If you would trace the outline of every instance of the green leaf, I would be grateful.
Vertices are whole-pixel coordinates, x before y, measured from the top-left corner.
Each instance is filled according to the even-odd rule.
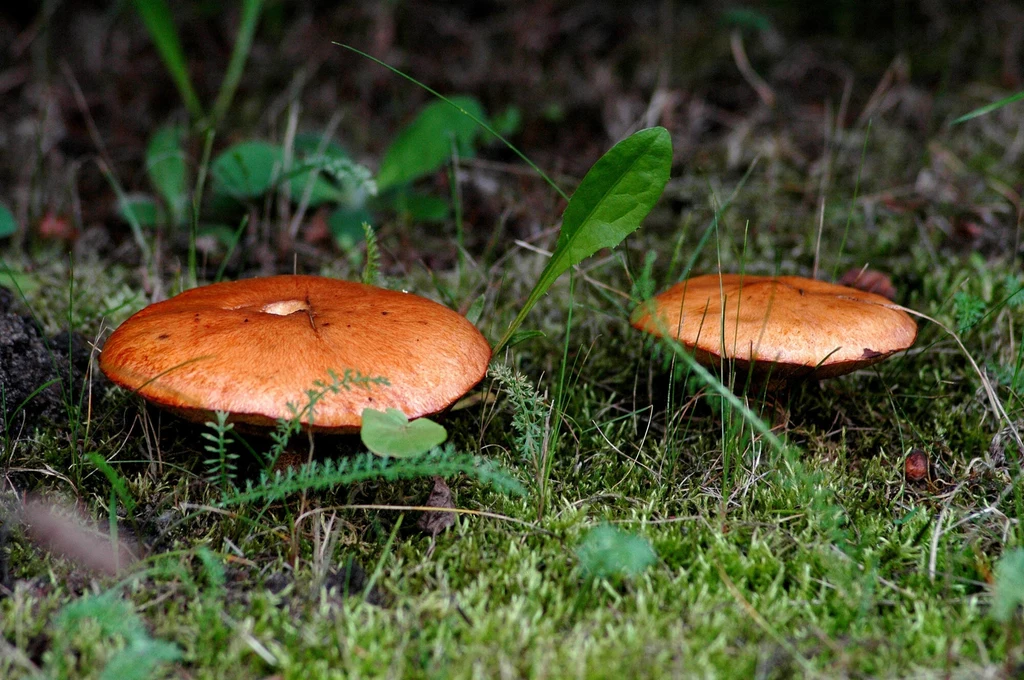
[[[995,570],[994,591],[991,612],[996,621],[1005,622],[1009,621],[1024,602],[1024,548],[1018,548],[1003,555],[997,564]]]
[[[353,209],[346,207],[338,207],[328,218],[328,224],[331,234],[339,248],[345,252],[349,252],[356,248],[364,239],[363,223],[369,223],[372,219],[372,215],[364,208]]]
[[[473,154],[473,143],[478,135],[480,127],[469,116],[485,121],[485,114],[481,105],[475,98],[467,96],[450,97],[451,104],[439,101],[430,104],[406,127],[399,134],[385,153],[377,179],[380,190],[412,181],[436,171],[451,158],[454,146],[460,156],[467,157]]]
[[[18,226],[17,222],[12,212],[4,203],[0,203],[0,238],[6,238],[12,236],[17,232]]]
[[[162,58],[192,118],[199,120],[204,117],[203,108],[194,90],[189,76],[187,63],[169,6],[164,0],[135,0],[134,4]]]
[[[482,294],[473,300],[465,315],[467,320],[471,323],[475,325],[478,323],[483,311],[486,300],[486,295]]]
[[[443,443],[447,437],[447,433],[442,426],[426,418],[420,418],[410,422],[403,412],[389,407],[386,412],[366,408],[362,413],[361,439],[366,447],[374,454],[399,458],[407,458],[420,455]]]
[[[1024,90],[997,101],[973,110],[954,120],[951,124],[954,125],[962,123],[972,119],[992,112],[1007,105],[1024,99]]]
[[[291,201],[298,202],[303,198],[307,189],[309,182],[313,182],[308,201],[308,207],[315,208],[326,203],[345,203],[345,194],[320,173],[314,179],[310,170],[306,169],[301,174],[291,176],[289,180],[289,186]]]
[[[184,223],[185,210],[188,204],[188,184],[186,155],[182,144],[185,131],[179,126],[166,126],[157,130],[150,140],[146,152],[146,161],[147,171],[150,181],[169,209],[172,224],[177,225]]]
[[[338,158],[346,158],[350,156],[341,145],[332,139],[326,139],[322,133],[314,132],[305,132],[296,134],[293,145],[296,154],[304,158],[310,158],[320,155]]]
[[[131,495],[123,478],[101,455],[95,452],[90,452],[86,454],[86,458],[106,476],[111,485],[113,490],[124,506],[127,514],[131,515],[136,505],[136,501]]]
[[[282,150],[278,146],[262,141],[250,141],[237,144],[222,152],[213,162],[211,168],[217,191],[239,199],[251,199],[260,197],[272,188],[279,172],[283,158]]]
[[[150,228],[163,221],[164,217],[163,210],[153,197],[141,194],[135,195],[125,195],[118,203],[118,212],[125,221],[129,222],[136,221],[139,226]]]
[[[749,8],[740,7],[725,11],[722,17],[722,23],[728,27],[734,27],[756,31],[766,31],[771,30],[772,24],[769,16],[759,11]]]
[[[515,106],[510,106],[500,113],[496,115],[492,122],[493,129],[500,135],[504,137],[510,136],[517,133],[521,129],[522,123],[522,114],[519,108]]]
[[[672,158],[671,137],[662,126],[639,131],[617,144],[600,158],[589,171],[570,200],[563,214],[561,231],[553,253],[526,302],[494,350],[495,354],[508,342],[529,311],[563,273],[602,248],[613,247],[638,228],[660,196],[669,178]]]
[[[638,575],[654,563],[657,557],[649,542],[643,537],[628,533],[607,525],[603,525],[590,530],[585,536],[576,550],[581,570],[586,578],[596,578],[632,577]]]
[[[506,347],[512,347],[524,342],[538,338],[545,337],[545,333],[542,331],[531,329],[529,330],[515,331],[506,343]]]
[[[388,192],[378,203],[381,207],[390,208],[410,221],[419,222],[443,222],[450,217],[450,205],[446,199],[411,190],[407,187],[403,187],[395,191]]]

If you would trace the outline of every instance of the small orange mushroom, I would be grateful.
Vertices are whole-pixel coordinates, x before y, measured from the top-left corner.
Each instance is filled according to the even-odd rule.
[[[775,277],[715,274],[695,277],[679,283],[640,306],[633,315],[632,326],[654,335],[673,337],[691,350],[699,363],[716,368],[725,360],[739,375],[750,375],[755,383],[766,382],[770,388],[802,378],[830,378],[880,362],[896,352],[909,348],[916,339],[917,325],[907,313],[880,295],[806,278],[791,276]]]
[[[100,356],[100,367],[110,380],[188,419],[205,422],[216,411],[229,412],[229,421],[259,427],[273,426],[277,420],[294,417],[289,404],[300,409],[308,402],[307,392],[318,382],[330,383],[330,371],[342,376],[347,371],[386,378],[387,382],[326,393],[316,404],[313,417],[303,413],[302,425],[317,432],[348,433],[359,431],[363,408],[398,409],[411,419],[443,412],[484,377],[491,355],[489,343],[468,320],[446,307],[418,296],[325,277],[290,275],[227,282],[196,288],[149,306],[125,321],[108,339]]]

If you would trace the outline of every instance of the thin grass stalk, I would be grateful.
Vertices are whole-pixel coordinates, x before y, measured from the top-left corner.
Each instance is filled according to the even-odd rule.
[[[211,128],[216,128],[222,121],[232,101],[244,71],[245,65],[251,50],[253,39],[263,5],[263,0],[243,0],[242,7],[242,15],[231,57],[212,110]]]
[[[134,5],[162,59],[192,119],[201,121],[205,116],[205,112],[192,84],[188,71],[187,61],[173,19],[170,8],[164,0],[135,0]]]

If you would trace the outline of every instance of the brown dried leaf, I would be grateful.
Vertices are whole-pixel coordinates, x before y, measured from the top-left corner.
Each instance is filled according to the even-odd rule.
[[[425,532],[435,537],[443,531],[454,525],[456,518],[456,513],[427,511],[423,513],[416,525]],[[425,505],[434,508],[454,508],[451,491],[442,477],[433,476],[434,486]]]

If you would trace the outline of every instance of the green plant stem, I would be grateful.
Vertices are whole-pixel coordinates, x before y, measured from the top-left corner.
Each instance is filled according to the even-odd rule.
[[[872,121],[869,120],[866,128],[864,142],[862,146],[862,151],[855,181],[854,189],[845,225],[842,239],[840,243],[832,274],[832,281],[836,280],[842,257],[849,234],[849,229],[851,224],[859,193],[863,169],[865,165],[868,142],[870,138]]]
[[[251,48],[256,27],[262,10],[263,0],[243,0],[242,15],[231,57],[223,80],[213,107],[210,127],[215,128],[223,119],[233,99],[245,67]]]
[[[146,241],[140,224],[133,211],[125,208],[129,203],[127,195],[111,169],[101,157],[95,160],[101,172],[115,193],[118,203],[122,208],[122,212],[128,221],[134,239],[141,253],[142,259],[148,270],[152,265],[153,252]]]
[[[193,120],[202,120],[205,115],[203,107],[194,89],[188,72],[187,63],[169,6],[164,0],[135,0],[134,5],[145,25],[181,97]]]
[[[201,202],[209,167],[215,133],[211,127],[205,134],[203,152],[197,175],[195,188],[193,192],[192,209],[190,220],[189,248],[188,253],[189,286],[194,287],[198,285],[197,270],[196,243]],[[218,281],[223,269],[223,262],[221,269],[218,273]],[[225,257],[225,263],[230,255],[230,251]],[[243,225],[248,220],[243,220]]]

